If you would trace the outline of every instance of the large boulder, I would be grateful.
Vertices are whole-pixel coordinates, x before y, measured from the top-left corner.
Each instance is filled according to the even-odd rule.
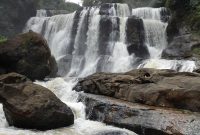
[[[172,109],[156,107],[149,106],[138,104],[132,103],[125,101],[107,97],[106,96],[102,96],[90,94],[80,93],[80,100],[85,104],[86,108],[86,115],[88,119],[95,120],[119,127],[128,129],[140,135],[199,135],[200,131],[200,114],[198,113],[187,111]],[[118,135],[117,133],[113,135]],[[110,135],[109,133],[105,135]]]
[[[200,74],[194,73],[180,73],[170,70],[143,69],[138,69],[125,73],[97,73],[93,75],[89,76],[84,79],[80,81],[74,89],[78,91],[83,91],[86,93],[109,96],[131,102],[154,106],[174,108],[183,109],[188,109],[188,110],[200,112]]]
[[[196,49],[200,49],[200,39],[197,37],[193,36],[190,34],[186,35],[180,36],[174,38],[174,39],[163,52],[162,54],[162,58],[167,59],[187,59],[193,57],[198,57],[197,55],[200,55],[200,53],[198,54],[198,50]]]
[[[51,53],[46,41],[40,35],[30,31],[30,32],[23,34],[18,35],[14,38],[7,41],[1,44],[0,45],[0,66],[3,71],[4,69],[4,73],[15,72],[22,74],[26,76],[32,80],[39,79],[43,79],[51,73],[52,74],[57,72],[56,68],[57,68],[55,61],[55,60],[51,55]]]
[[[21,128],[36,129],[41,130],[45,130],[63,127],[71,125],[74,123],[74,116],[70,108],[67,106],[60,100],[49,90],[41,86],[34,84],[24,76],[14,73],[8,73],[10,74],[5,74],[0,76],[0,102],[3,103],[3,107],[6,118],[10,126],[15,126]]]
[[[132,16],[128,18],[126,26],[127,28],[126,27],[126,32],[127,38],[126,36],[127,41],[128,49],[129,54],[136,54],[134,55],[140,58],[144,58],[143,59],[149,58],[150,55],[147,47],[144,42],[145,40],[145,36],[144,27],[142,19],[138,18],[134,16]]]

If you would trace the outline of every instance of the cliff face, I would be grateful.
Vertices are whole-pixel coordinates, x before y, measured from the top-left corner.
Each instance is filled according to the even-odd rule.
[[[35,5],[34,0],[0,0],[0,21],[0,35],[3,35],[7,37],[13,37],[16,33],[20,33],[25,25],[26,22],[30,17],[35,16],[36,12],[36,8]]]

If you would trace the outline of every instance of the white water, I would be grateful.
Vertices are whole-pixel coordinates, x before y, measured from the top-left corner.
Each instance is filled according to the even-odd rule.
[[[145,32],[145,43],[149,50],[150,56],[152,58],[160,58],[163,50],[165,49],[167,45],[167,41],[166,30],[168,23],[166,23],[162,22],[161,17],[161,11],[165,9],[162,8],[138,8],[132,10],[132,14],[143,19],[144,28]]]
[[[132,63],[134,63],[134,55],[129,55],[127,48],[127,45],[125,44],[126,38],[126,23],[128,18],[127,17],[123,17],[123,19],[121,16],[120,21],[120,35],[119,42],[116,42],[113,47],[113,52],[111,58],[113,62],[113,66],[111,71],[117,73],[117,72],[121,72],[128,71],[132,69]]]
[[[95,73],[97,69],[98,57],[99,59],[98,55],[99,47],[98,49],[99,43],[98,45],[99,31],[99,25],[101,17],[99,14],[99,8],[95,8],[92,7],[91,11],[90,9],[89,27],[90,26],[88,31],[87,34],[87,43],[86,41],[87,47],[86,52],[84,56],[85,60],[85,62],[84,67],[80,75],[81,77],[86,76],[90,74],[91,73]]]
[[[117,4],[116,15],[116,16],[123,17],[127,17],[131,15],[130,9],[129,8],[127,4]]]
[[[47,11],[43,9],[39,9],[41,10],[37,10],[36,17],[47,17]]]
[[[106,126],[105,124],[88,120],[86,120],[85,115],[85,107],[81,102],[77,102],[77,99],[78,95],[76,92],[72,91],[73,86],[76,84],[76,79],[70,78],[66,78],[65,80],[62,78],[56,78],[47,82],[36,82],[36,84],[38,84],[48,88],[53,92],[55,93],[58,98],[59,98],[71,108],[74,113],[75,117],[75,124],[69,127],[57,129],[46,131],[25,130],[13,127],[9,127],[7,123],[3,112],[2,105],[0,105],[0,134],[3,135],[94,135],[98,133],[102,133],[106,131],[112,132],[113,131],[120,131],[124,133],[124,135],[136,135],[136,134],[125,129],[121,129],[110,126]]]
[[[173,69],[181,72],[185,71],[192,72],[196,67],[195,62],[193,61],[187,61],[181,60],[183,61],[175,60],[167,60],[161,59],[161,55],[163,51],[167,46],[168,43],[167,42],[166,29],[168,24],[167,22],[163,22],[162,19],[161,13],[163,10],[167,10],[164,8],[154,8],[146,7],[144,8],[140,8],[132,9],[132,14],[140,18],[142,18],[145,32],[145,43],[148,48],[150,54],[150,58],[149,60],[145,60],[143,64],[139,65],[138,69],[139,68],[147,68],[166,69]]]

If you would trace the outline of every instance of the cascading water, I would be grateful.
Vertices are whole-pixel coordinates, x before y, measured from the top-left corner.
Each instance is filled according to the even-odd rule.
[[[82,11],[78,11],[70,14],[47,17],[45,10],[39,10],[36,17],[31,18],[27,23],[24,32],[32,30],[43,35],[48,43],[52,53],[55,57],[59,68],[58,74],[63,78],[56,78],[46,82],[36,82],[36,83],[48,88],[54,92],[58,97],[72,109],[75,115],[75,123],[73,126],[60,129],[43,132],[17,129],[13,127],[9,127],[3,114],[2,106],[0,106],[0,134],[28,134],[32,135],[37,134],[45,135],[58,134],[81,135],[94,135],[100,132],[109,131],[120,131],[124,132],[124,135],[134,135],[134,133],[124,129],[115,128],[102,123],[86,120],[85,115],[85,107],[82,103],[78,103],[77,100],[78,94],[72,90],[73,86],[77,83],[77,78],[87,76],[96,72],[125,72],[137,67],[140,68],[152,68],[154,67],[160,69],[174,69],[180,71],[192,71],[195,67],[195,63],[192,61],[164,60],[160,58],[162,52],[165,48],[167,44],[166,35],[165,31],[168,24],[162,21],[161,11],[166,9],[160,8],[156,9],[150,8],[140,8],[132,10],[132,14],[142,19],[143,21],[145,37],[145,47],[146,45],[150,54],[150,59],[146,60],[141,64],[134,67],[137,59],[134,53],[130,54],[127,48],[126,42],[127,38],[126,32],[127,28],[127,22],[128,18],[131,14],[129,7],[125,4],[111,4],[108,14],[99,15],[101,8],[99,7],[84,8]]]
[[[167,12],[165,8],[154,8],[147,7],[143,8],[140,8],[132,9],[132,14],[140,18],[142,18],[145,32],[145,44],[148,48],[150,55],[150,59],[147,60],[143,63],[137,68],[147,68],[166,69],[171,69],[176,70],[181,72],[186,71],[192,72],[196,67],[195,62],[193,61],[188,61],[180,60],[182,61],[176,60],[167,60],[161,59],[161,55],[163,51],[167,46],[167,41],[166,30],[168,23],[163,20],[161,13],[163,13]]]
[[[150,57],[153,58],[160,58],[161,52],[162,54],[163,49],[165,49],[167,45],[167,41],[166,34],[167,23],[163,22],[162,23],[162,19],[161,14],[162,10],[166,10],[163,8],[150,8],[146,7],[148,8],[140,8],[134,9],[132,10],[132,14],[143,19],[144,28],[145,32],[145,43],[148,48],[148,49],[150,53]]]

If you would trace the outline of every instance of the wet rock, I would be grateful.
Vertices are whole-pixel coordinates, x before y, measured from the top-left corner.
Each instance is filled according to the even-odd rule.
[[[129,17],[127,21],[127,27],[126,31],[127,39],[128,50],[129,54],[135,54],[135,56],[141,58],[145,58],[143,59],[149,58],[150,54],[149,55],[148,49],[145,45],[144,43],[145,39],[144,28],[142,19],[140,19],[134,16],[130,17]]]
[[[50,49],[49,48],[45,39],[43,39],[41,35],[35,33],[30,31],[30,32],[23,34],[17,35],[16,37],[5,42],[0,46],[0,67],[6,71],[6,73],[12,72],[16,72],[24,75],[33,80],[38,79],[43,79],[47,76],[52,72],[57,72],[56,69],[56,64],[54,59],[51,55]]]
[[[154,106],[174,108],[183,109],[200,112],[200,74],[194,73],[180,73],[170,70],[143,69],[138,69],[125,73],[97,73],[93,75],[89,76],[84,79],[80,81],[74,89],[78,91],[83,91],[86,93],[109,96],[131,102]]]
[[[193,113],[188,111],[171,109],[148,106],[145,106],[140,104],[136,104],[108,97],[89,94],[80,93],[80,101],[84,102],[86,106],[86,114],[88,118],[92,120],[96,120],[119,127],[128,129],[140,135],[177,135],[198,135],[200,132],[200,126],[199,128],[200,120],[200,113]]]
[[[109,48],[109,46],[112,46],[113,42],[117,42],[119,39],[120,30],[119,29],[119,25],[120,21],[118,17],[102,16],[101,17],[100,23],[99,36],[99,51],[100,55],[111,55],[112,52],[109,52],[107,48]]]
[[[128,135],[130,134],[120,131],[103,131],[101,132],[93,135]]]
[[[63,127],[69,126],[73,124],[74,122],[74,116],[70,108],[67,106],[60,100],[49,90],[41,86],[34,84],[28,79],[25,76],[14,73],[8,73],[10,74],[5,74],[0,76],[0,101],[3,105],[4,112],[7,120],[10,126],[14,126],[20,128],[31,129],[46,130]]]
[[[195,37],[190,34],[186,34],[188,35],[178,36],[180,37],[175,37],[174,39],[169,45],[163,52],[162,54],[162,58],[167,59],[187,59],[192,57],[196,55],[194,49],[199,47],[200,49],[200,40],[196,37]]]
[[[46,10],[48,18],[49,17],[54,16],[54,15],[67,14],[72,13],[66,10]]]
[[[100,9],[99,14],[102,15],[112,15],[112,12],[111,14],[110,10],[113,6],[113,4],[109,3],[105,3],[100,5]]]

